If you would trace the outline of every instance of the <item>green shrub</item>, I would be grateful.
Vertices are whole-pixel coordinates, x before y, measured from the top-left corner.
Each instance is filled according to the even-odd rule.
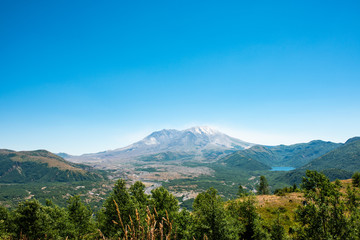
[[[352,183],[354,187],[359,187],[360,185],[360,173],[358,172],[357,172],[353,174],[352,179]]]

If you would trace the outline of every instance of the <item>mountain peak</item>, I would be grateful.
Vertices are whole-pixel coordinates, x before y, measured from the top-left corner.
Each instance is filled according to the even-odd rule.
[[[206,126],[196,126],[184,130],[166,129],[154,132],[147,136],[143,139],[130,145],[125,147],[96,154],[87,154],[79,158],[93,159],[97,161],[105,159],[111,161],[111,160],[120,161],[136,160],[138,156],[142,156],[166,152],[183,153],[191,154],[198,159],[207,159],[210,157],[203,155],[212,151],[218,153],[229,150],[236,150],[248,148],[255,145],[229,136],[213,128]]]
[[[344,143],[347,144],[357,141],[359,141],[360,139],[360,137],[354,137],[349,139]]]
[[[189,131],[196,134],[197,134],[214,135],[220,133],[219,131],[213,128],[206,126],[197,126],[190,128],[185,130],[185,131]]]

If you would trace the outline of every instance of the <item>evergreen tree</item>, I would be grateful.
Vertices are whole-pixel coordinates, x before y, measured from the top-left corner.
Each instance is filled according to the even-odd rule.
[[[72,196],[68,201],[67,212],[68,210],[68,218],[74,229],[73,237],[78,238],[78,239],[89,233],[94,232],[94,224],[91,218],[92,214],[91,210],[82,203],[80,199],[80,196]]]
[[[342,186],[342,185],[339,179],[336,179],[335,182],[335,186],[339,188],[343,187]]]
[[[162,224],[164,229],[164,233],[168,234],[168,232],[170,228],[169,224],[173,224],[179,209],[178,200],[163,187],[162,186],[160,187],[152,190],[151,193],[151,200],[150,198],[151,206],[151,210],[155,215],[157,222]]]
[[[25,236],[29,239],[43,239],[47,238],[51,226],[48,224],[51,220],[49,215],[45,213],[43,206],[36,200],[30,200],[23,202],[19,203],[18,207],[16,208],[15,213],[14,223],[16,226],[16,233],[18,238]]]
[[[245,188],[241,185],[239,185],[238,190],[238,196],[241,197],[248,196],[249,195]]]
[[[185,209],[182,209],[177,215],[175,221],[175,229],[176,239],[193,239],[193,223],[194,225],[193,219],[190,213],[190,212]]]
[[[146,207],[149,203],[149,197],[146,193],[145,195],[145,186],[141,181],[137,181],[130,187],[129,191],[134,200],[137,204],[140,209],[146,209]]]
[[[265,195],[270,193],[269,190],[269,186],[266,178],[264,177],[266,176],[261,176],[260,178],[260,182],[258,188],[258,194],[261,195]]]
[[[237,231],[237,238],[240,239],[258,240],[267,239],[269,237],[262,227],[262,220],[259,214],[257,213],[255,203],[255,196],[249,196],[239,200],[231,201],[228,206],[227,209],[233,219],[237,219],[235,223]]]
[[[349,239],[360,239],[360,211],[359,206],[360,208],[360,201],[358,189],[347,186],[346,195],[346,204],[349,214],[348,229],[350,230],[349,233]]]
[[[68,215],[65,209],[59,207],[51,202],[50,200],[46,200],[46,206],[43,206],[43,210],[49,217],[49,222],[45,223],[46,224],[50,226],[50,228],[47,233],[48,238],[54,239],[59,238],[64,238],[73,236],[73,225],[69,220]]]
[[[136,211],[136,206],[131,196],[126,188],[126,183],[124,179],[119,179],[115,184],[112,192],[109,197],[105,200],[104,204],[104,208],[98,217],[100,224],[100,228],[102,232],[105,236],[112,237],[123,237],[126,227],[131,225],[130,220],[130,216],[132,219],[136,219],[135,213]],[[120,219],[118,218],[120,214]]]
[[[358,172],[357,172],[353,174],[352,179],[352,183],[354,187],[359,187],[360,185],[360,173]]]
[[[149,200],[149,196],[145,193],[145,186],[141,181],[137,181],[132,185],[130,186],[129,191],[131,197],[135,207],[138,214],[138,219],[133,219],[134,228],[140,235],[139,229],[139,225],[145,225],[146,223],[145,224],[147,217],[147,208],[150,204]]]
[[[335,184],[330,182],[328,178],[324,174],[308,170],[306,173],[307,178],[304,178],[302,186],[305,192],[306,204],[298,209],[297,214],[297,218],[303,227],[298,232],[299,238],[312,239],[349,239],[349,225],[345,213],[345,205],[342,199],[342,195],[339,190],[339,187]]]
[[[282,240],[286,239],[286,236],[284,226],[281,224],[280,219],[280,215],[278,212],[278,215],[276,219],[273,222],[271,226],[271,239],[274,240]]]
[[[211,188],[205,192],[199,194],[194,201],[193,207],[194,225],[194,234],[196,239],[203,239],[205,234],[209,240],[215,240],[230,239],[231,232],[230,231],[230,227],[227,223],[227,218],[222,199],[214,188]]]
[[[359,193],[356,189],[352,188],[349,186],[347,186],[346,194],[347,196],[347,203],[348,208],[351,212],[355,212],[359,207],[359,202],[360,198],[359,197]]]
[[[0,239],[5,239],[9,238],[10,240],[10,216],[9,212],[5,207],[1,206],[0,207]]]

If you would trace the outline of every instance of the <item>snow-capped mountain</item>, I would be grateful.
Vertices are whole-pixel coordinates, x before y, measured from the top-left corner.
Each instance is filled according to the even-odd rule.
[[[227,150],[239,150],[248,148],[255,145],[229,136],[214,129],[209,127],[193,127],[181,131],[173,129],[164,129],[160,131],[153,132],[142,140],[139,141],[126,147],[94,154],[87,154],[71,159],[76,161],[81,160],[91,161],[92,160],[112,160],[110,161],[119,160],[133,159],[140,156],[148,155],[166,152],[174,152],[192,154],[200,157],[205,153],[213,151],[221,152]]]
[[[111,152],[121,152],[125,151],[136,155],[141,152],[152,153],[167,151],[182,151],[187,152],[208,149],[243,149],[254,145],[229,136],[209,127],[193,127],[188,129],[180,131],[172,129],[168,130],[164,129],[164,130],[154,132],[142,140],[127,147],[114,150]]]

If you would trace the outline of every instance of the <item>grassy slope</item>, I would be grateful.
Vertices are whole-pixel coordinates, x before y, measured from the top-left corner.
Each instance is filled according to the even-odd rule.
[[[283,196],[269,195],[260,195],[256,196],[257,204],[257,208],[258,212],[261,216],[266,222],[271,224],[280,215],[280,222],[284,225],[286,230],[288,230],[290,226],[295,226],[295,212],[297,208],[301,205],[303,200],[304,200],[303,193],[287,193]],[[351,179],[347,179],[340,181],[342,185],[340,192],[344,193],[345,195],[347,186],[351,185]]]
[[[294,226],[295,216],[295,212],[297,208],[302,202],[304,199],[302,193],[288,193],[284,196],[268,195],[262,195],[256,196],[257,204],[257,208],[258,212],[265,221],[270,225],[279,215],[281,223],[282,223],[286,230],[288,230],[290,226]]]
[[[53,167],[57,168],[61,170],[67,170],[81,172],[85,172],[84,170],[56,155],[49,152],[45,150],[27,151],[21,151],[17,152],[9,150],[0,150],[0,154],[3,156],[7,156],[8,158],[14,162],[33,162],[43,164],[47,164],[47,166],[52,168]]]

